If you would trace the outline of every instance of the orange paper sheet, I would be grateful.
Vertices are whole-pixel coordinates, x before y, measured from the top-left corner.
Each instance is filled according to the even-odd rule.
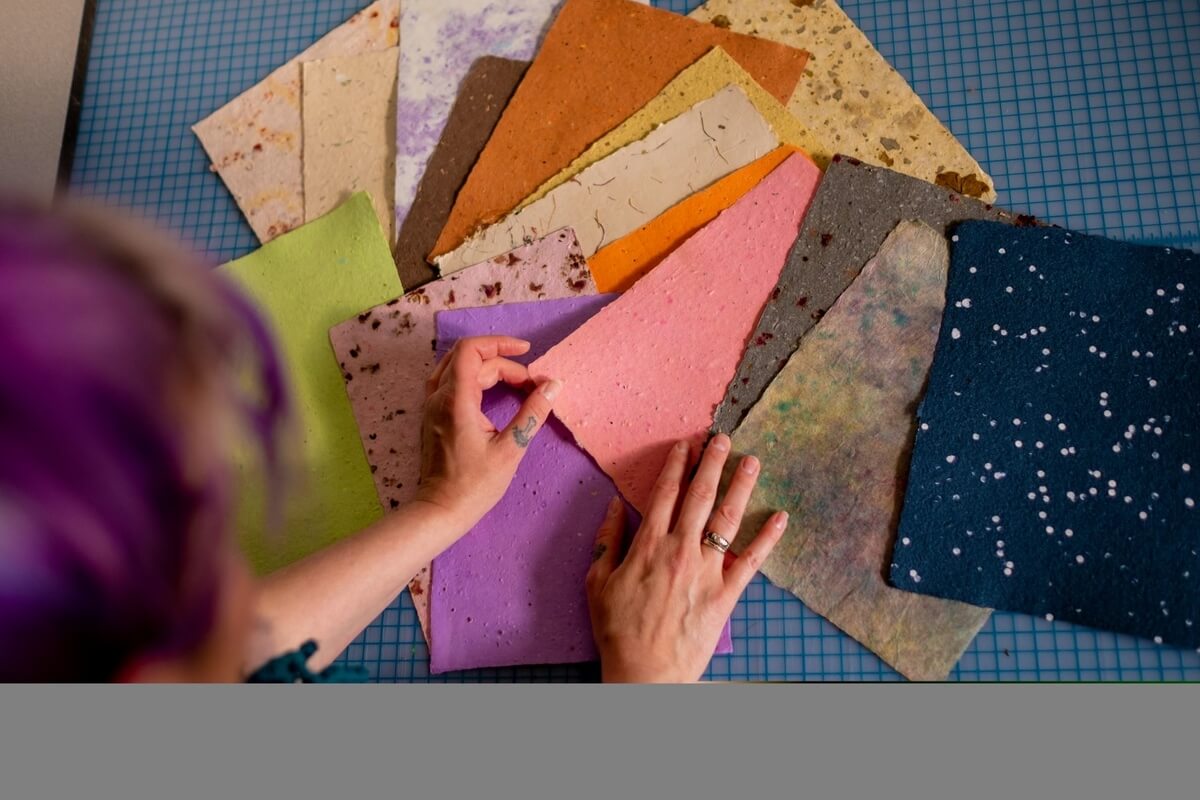
[[[684,241],[736,202],[760,182],[790,155],[801,151],[794,147],[782,146],[691,196],[630,234],[603,248],[587,261],[599,292],[624,292]]]
[[[457,247],[479,227],[501,218],[595,142],[653,99],[677,74],[719,45],[780,102],[787,104],[808,59],[804,51],[753,37],[736,34],[665,11],[624,0],[567,0],[535,59],[458,196],[455,207],[430,257],[440,256]]]

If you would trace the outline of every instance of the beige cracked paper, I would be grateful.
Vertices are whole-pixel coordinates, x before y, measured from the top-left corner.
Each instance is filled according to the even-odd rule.
[[[758,83],[742,66],[720,47],[714,47],[670,82],[654,99],[620,125],[595,143],[519,205],[518,210],[536,201],[586,168],[625,146],[645,137],[658,126],[676,117],[726,86],[735,85],[741,88],[761,115],[766,119],[782,144],[803,149],[824,170],[828,159],[821,160],[815,154],[821,152],[833,152],[795,116]]]
[[[303,63],[303,188],[305,220],[310,221],[322,216],[359,190],[367,192],[389,241],[393,241],[395,153],[395,89],[398,64],[398,47],[366,54]]]
[[[691,14],[692,18],[809,51],[810,58],[788,106],[830,150],[809,153],[822,164],[838,152],[987,201],[996,199],[993,180],[933,113],[834,0],[711,0]]]
[[[766,576],[874,652],[909,679],[944,680],[989,615],[988,609],[893,589],[886,581],[916,426],[915,412],[933,359],[945,300],[949,253],[945,237],[922,222],[900,222],[856,279],[812,330],[732,435],[734,452],[757,455],[761,463],[760,478],[735,547],[739,551],[777,508],[791,514],[787,533],[761,567]]]
[[[536,202],[477,233],[459,247],[435,260],[443,276],[506,252],[525,242],[567,225],[574,228],[585,257],[639,227],[688,196],[776,148],[780,140],[740,87],[728,86],[659,127],[643,139],[623,147],[583,171]]]
[[[377,0],[266,77],[192,128],[212,162],[211,169],[220,174],[260,241],[264,243],[304,223],[302,152],[302,62],[361,54],[398,46],[399,0]]]

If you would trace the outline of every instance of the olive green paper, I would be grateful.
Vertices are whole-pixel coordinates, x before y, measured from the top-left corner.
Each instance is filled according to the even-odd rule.
[[[775,584],[791,592],[911,680],[944,680],[987,618],[989,610],[894,589],[885,582],[905,485],[915,426],[915,413],[933,358],[943,309],[948,267],[948,246],[942,235],[920,222],[901,222],[799,348],[732,436],[734,451],[759,457],[762,473],[734,548],[739,550],[777,508],[792,515],[787,532],[761,570]]]
[[[377,520],[382,513],[341,374],[328,337],[330,327],[363,310],[403,293],[389,247],[369,197],[361,191],[325,216],[273,240],[255,252],[221,267],[256,303],[273,332],[290,385],[298,446],[287,450],[290,482],[282,506],[282,519],[278,530],[268,530],[257,463],[246,457],[239,462],[243,491],[238,523],[240,544],[258,573],[263,574],[293,562]]]

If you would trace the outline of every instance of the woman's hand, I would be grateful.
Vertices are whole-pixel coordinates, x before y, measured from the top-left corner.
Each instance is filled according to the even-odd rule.
[[[439,364],[427,382],[422,434],[422,462],[421,479],[416,500],[430,503],[449,515],[453,525],[465,533],[505,495],[528,444],[545,423],[563,383],[554,379],[539,385],[527,398],[514,418],[503,430],[497,430],[480,410],[484,391],[501,382],[521,387],[529,382],[528,368],[506,357],[527,353],[530,343],[503,335],[461,339]]]
[[[711,441],[675,515],[688,461],[688,444],[680,441],[672,450],[652,494],[647,513],[623,561],[619,561],[625,528],[624,503],[615,497],[597,537],[593,563],[587,575],[587,590],[594,634],[601,657],[602,678],[609,682],[687,682],[699,679],[711,659],[724,624],[749,581],[781,537],[787,524],[787,513],[777,511],[738,558],[701,543],[705,531],[712,531],[733,542],[758,476],[759,464],[753,457],[743,458],[719,508],[712,512],[722,473],[731,445],[729,438],[720,434]]]

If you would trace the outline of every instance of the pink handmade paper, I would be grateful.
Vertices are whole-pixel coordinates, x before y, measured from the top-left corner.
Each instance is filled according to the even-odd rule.
[[[414,496],[420,473],[420,436],[425,384],[435,365],[436,312],[449,309],[597,294],[572,229],[564,228],[532,243],[423,286],[399,298],[369,310],[332,328],[329,335],[343,375],[363,446],[375,480],[378,497],[385,510],[395,509]],[[428,640],[428,566],[410,582],[410,593]]]
[[[759,315],[776,282],[820,178],[819,169],[803,155],[792,155],[733,206],[690,238],[619,299],[530,366],[535,379],[560,378],[568,385],[554,411],[638,511],[645,513],[650,492],[672,443],[684,439],[701,444],[711,426],[714,412],[742,356]]]

